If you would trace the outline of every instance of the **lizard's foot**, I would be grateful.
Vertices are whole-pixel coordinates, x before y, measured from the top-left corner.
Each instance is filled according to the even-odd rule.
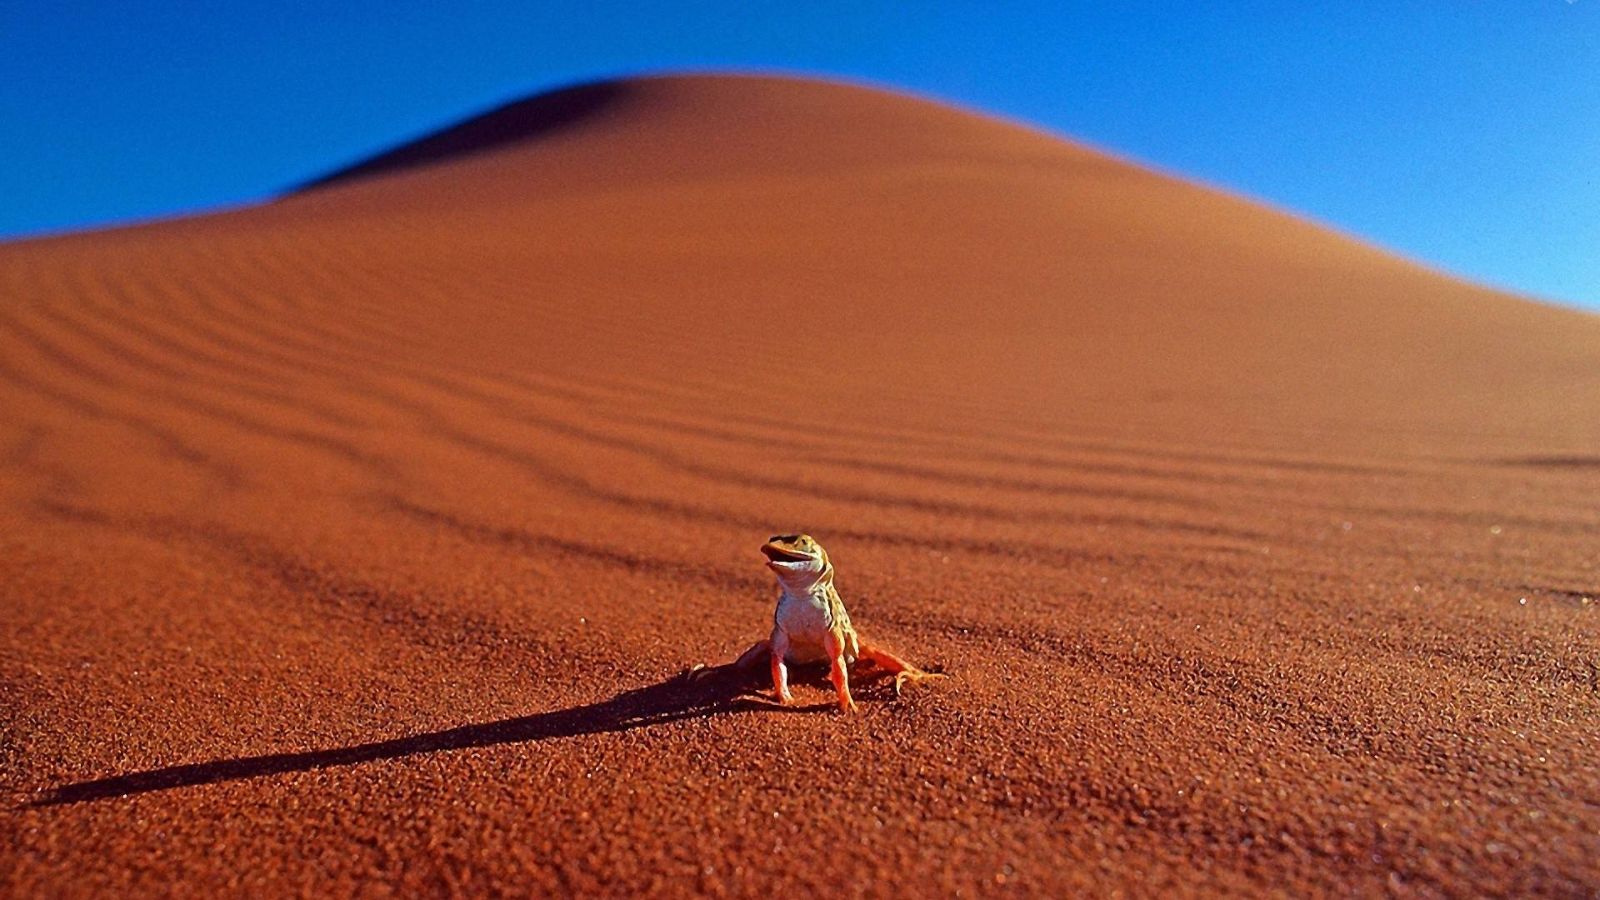
[[[781,692],[774,692],[774,699],[777,704],[786,706],[795,704],[795,700],[791,692],[785,690]]]
[[[727,677],[738,672],[727,664],[713,665],[699,663],[692,666],[678,675],[678,680],[691,684],[699,684],[709,681]]]
[[[894,690],[897,697],[901,695],[903,686],[907,683],[917,683],[930,680],[945,679],[946,674],[926,672],[919,670],[907,669],[896,674],[894,680]]]
[[[853,699],[849,697],[844,697],[839,700],[838,708],[841,713],[848,714],[858,713],[859,707]]]

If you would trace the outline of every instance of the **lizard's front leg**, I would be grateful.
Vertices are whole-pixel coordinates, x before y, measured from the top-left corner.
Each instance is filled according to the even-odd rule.
[[[858,708],[849,691],[847,664],[844,655],[843,643],[836,633],[831,632],[824,638],[824,648],[830,660],[830,678],[837,692],[839,708],[844,712],[854,712]]]
[[[789,650],[789,640],[786,632],[775,627],[770,642],[771,668],[775,700],[781,704],[789,704],[793,702],[793,697],[788,687],[787,672],[785,657]]]

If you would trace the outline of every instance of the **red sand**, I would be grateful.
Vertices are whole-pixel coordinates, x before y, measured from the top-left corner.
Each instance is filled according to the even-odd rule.
[[[864,89],[768,79],[684,78],[628,82],[514,108],[279,203],[192,220],[0,246],[0,787],[0,894],[556,892],[1124,892],[1591,893],[1600,889],[1600,509],[1600,320],[1459,283],[1301,221],[1004,123]],[[671,680],[692,663],[729,659],[768,627],[775,590],[756,550],[768,534],[800,528],[822,539],[862,632],[953,678],[894,701],[867,685],[858,717],[827,713],[825,682],[802,685],[802,713],[777,711],[722,679],[697,689]]]

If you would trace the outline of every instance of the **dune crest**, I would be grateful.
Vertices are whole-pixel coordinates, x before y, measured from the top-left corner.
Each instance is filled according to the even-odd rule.
[[[625,82],[596,82],[538,94],[519,101],[508,103],[449,127],[306,182],[295,192],[312,190],[343,182],[430,165],[435,165],[509,146],[525,144],[565,128],[574,127],[624,101],[629,90]]]

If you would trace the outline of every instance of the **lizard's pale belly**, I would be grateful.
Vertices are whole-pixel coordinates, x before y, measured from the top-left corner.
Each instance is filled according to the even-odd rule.
[[[825,641],[833,624],[826,601],[823,597],[812,594],[797,595],[786,592],[780,597],[775,613],[775,625],[785,633],[790,645],[784,660],[795,664],[813,663],[827,660]],[[854,662],[853,641],[846,641],[846,662]]]

